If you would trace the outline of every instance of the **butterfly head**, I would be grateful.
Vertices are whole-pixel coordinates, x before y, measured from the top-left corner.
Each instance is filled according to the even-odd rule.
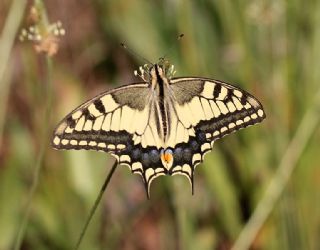
[[[162,71],[162,74],[166,76],[166,77],[170,79],[174,76],[176,72],[174,68],[174,65],[169,62],[169,60],[163,57],[159,59],[159,62],[154,66],[158,66],[158,69]]]
[[[146,82],[149,82],[158,75],[162,77],[167,77],[165,78],[171,79],[174,75],[176,72],[173,65],[166,59],[164,58],[160,58],[157,64],[146,64],[142,66],[139,67],[139,70],[134,70],[134,75],[138,76],[143,80]]]

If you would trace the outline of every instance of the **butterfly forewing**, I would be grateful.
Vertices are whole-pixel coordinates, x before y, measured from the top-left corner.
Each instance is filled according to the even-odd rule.
[[[119,156],[127,149],[128,141],[132,140],[135,134],[138,141],[141,133],[147,125],[149,112],[147,103],[149,90],[147,84],[143,83],[125,86],[102,94],[94,98],[83,104],[73,111],[63,119],[55,130],[52,143],[54,148],[59,149],[87,149],[100,150],[112,153]]]
[[[258,100],[247,92],[229,84],[216,80],[201,78],[176,78],[171,81],[171,85],[176,100],[175,105],[178,114],[185,126],[193,126],[195,130],[204,132],[209,140],[213,141],[242,128],[261,122],[266,117],[262,106]]]

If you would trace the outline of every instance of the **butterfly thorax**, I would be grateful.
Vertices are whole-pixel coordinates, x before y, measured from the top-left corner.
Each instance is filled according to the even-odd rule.
[[[149,88],[149,94],[145,98],[150,111],[150,123],[153,123],[156,128],[156,137],[158,137],[158,142],[157,146],[159,150],[165,150],[169,147],[167,142],[168,142],[171,133],[170,120],[171,113],[170,108],[173,104],[172,102],[174,98],[170,85],[170,80],[175,73],[174,66],[170,64],[167,60],[161,58],[157,64],[147,64],[139,67],[139,74],[137,70],[134,73],[147,83]],[[171,159],[168,157],[165,159]]]

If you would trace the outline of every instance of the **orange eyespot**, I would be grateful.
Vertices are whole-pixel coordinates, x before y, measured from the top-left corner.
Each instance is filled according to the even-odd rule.
[[[162,149],[160,155],[161,160],[163,167],[167,169],[168,170],[172,167],[174,159],[173,155],[173,151],[170,149]]]
[[[167,163],[171,162],[173,157],[172,156],[170,153],[166,153],[163,155],[164,161],[166,161]]]
[[[167,162],[165,163],[169,164],[173,161],[173,157],[172,152],[171,150],[166,150],[161,152],[161,157],[162,161]]]

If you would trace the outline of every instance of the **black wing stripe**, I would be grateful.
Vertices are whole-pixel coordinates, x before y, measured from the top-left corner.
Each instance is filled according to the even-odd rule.
[[[213,96],[216,100],[219,96],[221,92],[221,85],[216,85],[214,89]]]
[[[101,113],[103,114],[106,113],[105,107],[104,106],[101,100],[102,99],[98,99],[94,101],[95,108]]]

